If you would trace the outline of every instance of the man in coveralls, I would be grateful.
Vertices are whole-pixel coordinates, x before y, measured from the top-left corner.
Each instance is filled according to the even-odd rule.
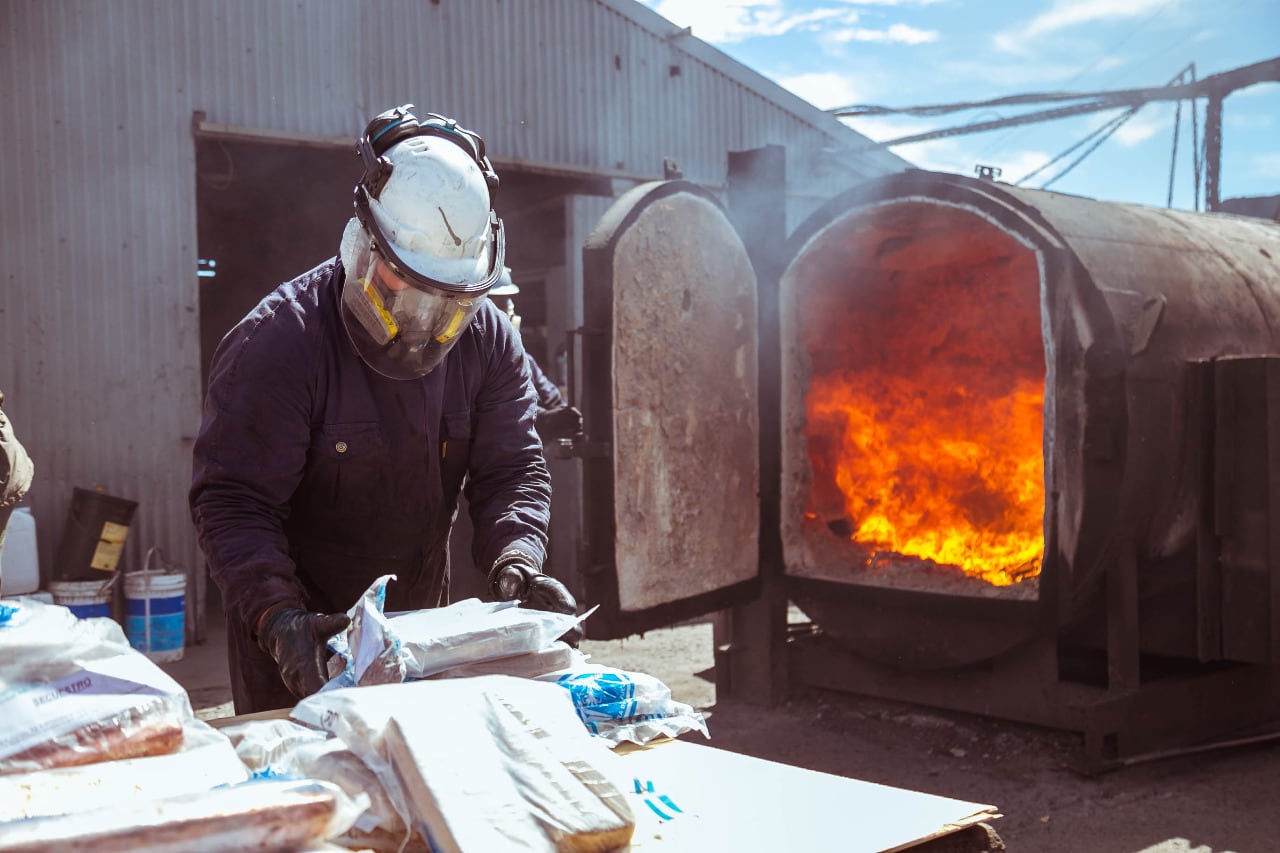
[[[347,627],[345,612],[379,575],[398,575],[387,587],[388,612],[440,606],[448,602],[448,538],[463,482],[474,529],[473,562],[487,571],[487,589],[494,598],[572,614],[577,604],[563,584],[543,573],[551,484],[535,426],[536,398],[519,335],[487,295],[504,271],[504,229],[492,206],[498,182],[479,136],[434,113],[418,118],[407,104],[373,118],[356,145],[365,171],[355,190],[355,215],[347,224],[338,255],[276,289],[227,334],[214,354],[200,432],[195,445],[190,506],[202,548],[226,609],[233,700],[238,714],[291,706],[325,684],[328,638]]]
[[[582,415],[576,407],[569,406],[559,388],[543,371],[534,358],[526,352],[526,358],[537,397],[538,411],[536,421],[537,431],[544,441],[562,439],[574,439],[582,435]],[[512,277],[510,267],[505,267],[498,283],[490,290],[490,295],[507,316],[516,331],[521,331],[521,316],[516,312],[513,297],[520,292]]]

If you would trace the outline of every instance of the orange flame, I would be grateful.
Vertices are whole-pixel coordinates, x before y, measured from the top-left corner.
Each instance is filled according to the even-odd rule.
[[[1009,395],[983,399],[960,387],[936,395],[921,393],[920,387],[886,383],[883,376],[844,376],[833,374],[814,379],[809,388],[808,407],[810,430],[827,434],[829,447],[840,450],[827,464],[845,501],[845,511],[854,526],[853,540],[876,551],[890,551],[961,568],[966,574],[1003,586],[1037,573],[1043,549],[1042,516],[1044,506],[1043,465],[1041,451],[1043,385],[1021,379]]]

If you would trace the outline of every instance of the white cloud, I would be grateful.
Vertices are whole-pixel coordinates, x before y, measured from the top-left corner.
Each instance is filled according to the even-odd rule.
[[[1049,9],[1024,23],[996,34],[993,40],[998,49],[1013,53],[1022,53],[1029,51],[1029,43],[1062,30],[1101,21],[1139,17],[1156,13],[1176,4],[1181,0],[1054,0]]]
[[[781,0],[660,0],[648,4],[659,14],[679,25],[691,27],[693,36],[711,43],[732,43],[759,36],[778,36],[800,28],[812,28],[820,22],[836,19],[844,20],[851,13],[844,9],[820,8],[802,13],[789,12]]]
[[[914,45],[938,41],[939,33],[934,30],[923,30],[904,24],[894,24],[885,29],[880,30],[858,27],[853,27],[834,31],[829,34],[830,40],[839,43],[846,43],[851,41],[893,43]]]
[[[851,76],[832,72],[814,72],[785,77],[777,81],[780,85],[821,109],[829,110],[861,102],[865,97],[863,91]]]
[[[938,68],[938,73],[949,80],[964,80],[970,85],[979,83],[991,85],[999,90],[997,94],[1010,94],[1018,92],[1034,91],[1036,87],[1058,82],[1078,72],[1079,65],[1069,62],[1055,62],[1045,56],[1027,60],[1009,60],[1001,56],[998,60],[988,59],[945,60]]]
[[[1114,133],[1111,138],[1124,147],[1134,147],[1159,134],[1171,130],[1173,109],[1172,105],[1150,105],[1125,121]],[[1188,118],[1184,113],[1184,120]]]

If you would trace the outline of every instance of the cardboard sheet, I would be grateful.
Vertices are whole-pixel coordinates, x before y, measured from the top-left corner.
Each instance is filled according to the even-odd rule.
[[[631,849],[637,853],[700,850],[792,850],[809,852],[882,853],[908,849],[923,842],[999,816],[996,807],[880,785],[809,770],[684,741],[668,741],[646,748],[622,749],[623,764],[633,778],[627,791],[637,820]]]

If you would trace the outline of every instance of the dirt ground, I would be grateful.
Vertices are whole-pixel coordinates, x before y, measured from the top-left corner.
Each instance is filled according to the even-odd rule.
[[[997,807],[1003,816],[990,823],[1010,852],[1057,853],[1267,853],[1280,850],[1280,740],[1138,764],[1095,777],[1080,776],[1070,766],[1079,746],[1076,735],[842,693],[808,690],[771,709],[715,699],[712,627],[708,622],[678,626],[616,641],[586,641],[582,647],[597,662],[662,678],[676,698],[706,712],[712,746],[820,771]],[[208,643],[188,649],[186,660],[166,667],[186,685],[202,717],[231,715],[218,620],[212,620]]]

